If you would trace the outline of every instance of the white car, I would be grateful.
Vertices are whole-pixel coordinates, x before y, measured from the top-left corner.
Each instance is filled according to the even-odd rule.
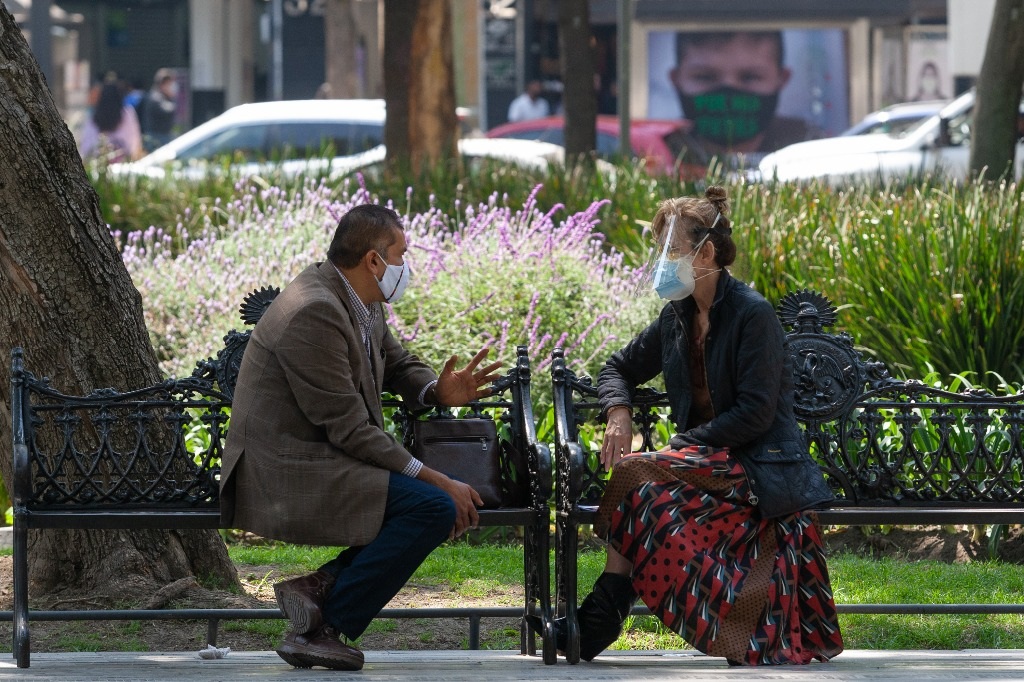
[[[949,101],[943,100],[934,100],[893,104],[880,110],[870,113],[855,125],[840,134],[843,136],[883,133],[892,136],[900,136],[923,120],[939,113]]]
[[[145,176],[157,178],[199,179],[223,169],[241,177],[269,173],[290,177],[303,173],[321,173],[336,177],[360,170],[371,172],[384,161],[383,130],[386,114],[384,100],[298,100],[244,104],[231,109],[175,139],[135,162],[111,164],[107,172],[120,176]],[[459,141],[460,154],[468,161],[490,158],[526,168],[543,169],[550,163],[564,163],[564,147],[548,143],[480,138],[467,138]]]
[[[757,170],[747,174],[747,178],[755,181],[776,179],[783,181],[821,179],[836,186],[859,180],[887,180],[939,175],[957,179],[967,178],[974,92],[969,91],[954,100],[934,115],[922,121],[899,137],[882,134],[845,136],[808,141],[788,146],[765,156],[760,163]],[[1016,152],[1015,173],[1019,179],[1024,169],[1024,140],[1019,139]]]
[[[553,165],[563,165],[565,161],[565,148],[559,145],[541,141],[498,138],[472,137],[460,139],[458,143],[459,154],[471,169],[490,163],[501,163],[529,170],[544,170]],[[329,177],[337,178],[356,172],[361,172],[371,176],[382,171],[386,154],[386,147],[382,145],[371,150],[356,155],[331,159],[308,159],[283,162],[280,171],[288,177],[301,173],[326,173]],[[598,168],[609,173],[613,167],[608,162],[598,160]]]
[[[137,161],[110,165],[110,172],[121,175],[144,175],[161,178],[169,172],[178,177],[201,177],[223,163],[248,175],[271,162],[303,158],[330,150],[332,155],[347,156],[367,151],[382,143],[385,114],[384,100],[301,100],[266,102],[239,105],[185,133]]]

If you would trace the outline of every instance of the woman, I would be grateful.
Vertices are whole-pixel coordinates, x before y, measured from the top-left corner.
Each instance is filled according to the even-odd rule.
[[[833,498],[817,466],[811,461],[793,412],[793,387],[783,330],[769,302],[726,270],[735,258],[725,190],[710,186],[703,199],[685,198],[662,201],[652,225],[661,255],[653,270],[653,288],[668,301],[657,320],[611,357],[599,375],[598,394],[608,424],[600,461],[612,471],[594,529],[609,542],[606,569],[578,610],[582,658],[589,661],[618,638],[622,624],[637,596],[668,626],[701,652],[726,658],[736,666],[826,661],[844,649],[814,515],[798,511],[828,503]],[[662,452],[631,454],[631,402],[635,388],[662,373],[678,432]]]
[[[137,115],[132,107],[125,104],[122,91],[116,82],[107,82],[102,87],[92,116],[87,119],[83,127],[80,145],[80,153],[83,158],[103,156],[108,162],[118,162],[138,159],[142,154],[142,137]]]

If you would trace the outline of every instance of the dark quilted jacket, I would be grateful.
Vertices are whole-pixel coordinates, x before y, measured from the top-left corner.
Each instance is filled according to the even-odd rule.
[[[759,504],[765,516],[775,516],[823,504],[832,498],[817,466],[813,464],[793,412],[794,395],[791,363],[785,348],[785,334],[772,306],[756,291],[723,271],[709,315],[710,327],[705,342],[705,369],[715,417],[705,423],[686,429],[691,404],[688,336],[695,304],[692,298],[666,304],[657,319],[623,348],[612,355],[599,375],[598,393],[604,413],[613,405],[631,405],[636,387],[663,373],[678,434],[670,441],[674,450],[695,444],[726,448],[744,465],[756,497],[750,501]]]

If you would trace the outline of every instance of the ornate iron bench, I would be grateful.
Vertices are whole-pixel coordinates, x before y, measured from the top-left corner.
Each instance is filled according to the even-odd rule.
[[[12,353],[12,413],[14,451],[12,496],[14,513],[13,545],[14,567],[13,652],[19,667],[29,667],[30,655],[28,555],[28,530],[41,528],[156,529],[214,529],[219,527],[219,463],[227,430],[235,380],[251,330],[229,332],[217,357],[200,362],[191,376],[135,390],[99,389],[86,396],[66,396],[26,369],[23,351],[17,347]],[[459,418],[495,418],[499,423],[499,436],[526,460],[526,470],[503,461],[504,488],[521,493],[511,505],[480,511],[480,526],[521,526],[524,530],[524,600],[521,613],[540,620],[544,632],[534,633],[521,617],[521,653],[536,654],[535,634],[542,635],[544,662],[555,663],[549,580],[551,465],[548,447],[536,443],[530,391],[530,368],[525,346],[518,348],[516,365],[493,385],[494,395],[471,405]],[[254,325],[278,291],[265,289],[249,294],[242,306],[243,322]],[[383,402],[405,444],[411,445],[411,416],[396,398]],[[215,641],[217,619],[249,617],[246,610],[189,609],[190,618],[207,618],[211,623],[210,642]],[[467,609],[386,609],[381,617],[415,617],[430,610],[432,617],[466,615]],[[35,617],[48,620],[70,620],[103,614],[79,611],[35,613]],[[142,618],[177,618],[174,610],[145,612],[141,610],[129,612]],[[249,609],[255,617],[283,617],[278,609]],[[471,631],[478,623],[470,613]],[[491,616],[496,609],[481,609]]]
[[[894,380],[882,363],[863,360],[848,334],[825,332],[836,320],[836,308],[820,294],[804,291],[788,295],[779,305],[779,317],[788,329],[788,349],[793,365],[797,415],[815,458],[838,498],[833,508],[816,511],[823,525],[1006,524],[1024,522],[1024,394],[996,397],[984,391],[946,392],[914,380]],[[592,522],[606,481],[599,464],[599,435],[587,429],[600,428],[596,388],[589,377],[576,375],[567,368],[561,350],[555,350],[551,369],[554,393],[556,470],[555,611],[571,623],[567,659],[571,664],[579,661],[579,633],[576,614],[579,527]],[[634,424],[642,438],[641,451],[662,448],[673,431],[666,394],[641,387],[634,403]],[[1016,604],[839,604],[840,613],[1024,613],[1024,605]],[[636,613],[650,613],[645,607],[637,607]]]

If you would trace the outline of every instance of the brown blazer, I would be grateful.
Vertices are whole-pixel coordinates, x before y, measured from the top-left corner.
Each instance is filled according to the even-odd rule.
[[[415,409],[422,389],[437,375],[393,339],[381,314],[372,335],[369,358],[341,279],[330,261],[309,266],[278,295],[254,329],[243,357],[235,391],[227,443],[222,460],[221,489],[222,522],[228,527],[242,528],[268,538],[300,544],[339,546],[364,545],[374,538],[381,527],[390,472],[401,472],[412,456],[384,430],[380,392],[386,390],[400,395]]]

